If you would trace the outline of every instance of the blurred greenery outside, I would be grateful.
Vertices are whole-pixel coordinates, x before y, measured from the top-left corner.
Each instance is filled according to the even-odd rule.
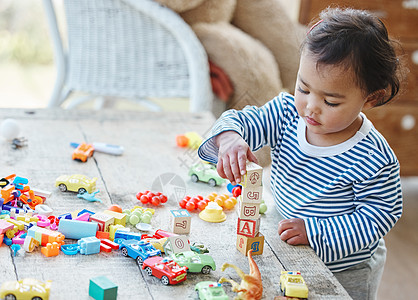
[[[55,79],[55,71],[52,46],[47,26],[45,15],[41,0],[26,0],[22,1],[2,0],[0,3],[0,107],[45,107],[48,101]]]

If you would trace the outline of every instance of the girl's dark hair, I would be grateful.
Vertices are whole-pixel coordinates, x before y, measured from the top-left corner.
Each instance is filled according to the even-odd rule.
[[[401,67],[400,62],[396,55],[395,46],[395,42],[388,37],[388,33],[386,28],[382,21],[377,17],[365,11],[348,8],[327,8],[319,14],[320,21],[313,25],[302,45],[302,50],[307,50],[317,58],[317,66],[324,64],[328,65],[333,64],[341,64],[347,68],[354,71],[358,86],[369,94],[382,89],[386,91],[386,95],[375,105],[378,106],[385,104],[391,100],[399,91],[401,79],[400,71]]]

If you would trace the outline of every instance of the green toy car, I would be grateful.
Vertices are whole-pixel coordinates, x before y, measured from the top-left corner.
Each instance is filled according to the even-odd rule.
[[[175,254],[171,254],[171,258],[179,265],[188,267],[188,271],[196,273],[200,272],[204,274],[209,274],[211,270],[216,270],[216,266],[214,260],[210,255],[204,254],[199,254],[193,251],[186,251]]]
[[[229,299],[227,295],[225,293],[223,289],[221,284],[216,282],[210,281],[203,281],[195,285],[195,289],[197,293],[200,300],[225,300]]]
[[[216,187],[214,186],[225,184],[226,180],[220,177],[217,172],[216,167],[212,164],[205,163],[199,162],[199,163],[192,165],[192,166],[189,171],[189,176],[191,176],[192,183],[193,182],[197,182],[199,181],[206,182],[212,187]]]

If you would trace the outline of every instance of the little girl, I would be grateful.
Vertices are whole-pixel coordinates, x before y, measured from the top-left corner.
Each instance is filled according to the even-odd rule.
[[[398,160],[387,142],[362,112],[390,102],[399,91],[401,66],[384,24],[376,17],[364,11],[351,9],[328,8],[320,14],[320,19],[310,30],[301,48],[301,57],[294,96],[283,92],[262,107],[246,107],[242,111],[230,110],[224,113],[214,126],[211,137],[203,143],[199,150],[199,156],[203,159],[217,164],[218,173],[233,184],[239,183],[246,169],[246,160],[257,162],[253,152],[268,144],[272,150],[271,186],[278,212],[285,218],[278,224],[278,233],[281,239],[292,245],[310,245],[354,299],[375,299],[385,263],[386,251],[383,238],[400,218],[402,211],[402,198]]]

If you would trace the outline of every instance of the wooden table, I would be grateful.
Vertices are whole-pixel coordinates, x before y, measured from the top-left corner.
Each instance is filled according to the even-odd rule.
[[[19,123],[28,142],[28,146],[14,150],[7,142],[0,142],[1,172],[2,177],[15,173],[19,176],[27,178],[31,187],[53,192],[46,204],[53,209],[55,215],[86,209],[98,212],[105,210],[111,204],[119,204],[125,209],[141,204],[135,197],[136,193],[160,186],[168,191],[167,178],[176,178],[175,187],[168,192],[169,200],[164,206],[157,208],[151,224],[156,229],[170,230],[169,209],[178,209],[177,198],[184,194],[205,196],[214,191],[221,193],[227,192],[226,187],[210,188],[206,183],[192,183],[188,175],[188,166],[197,160],[196,152],[176,147],[175,136],[190,131],[195,131],[202,135],[207,133],[214,121],[211,114],[119,112],[105,110],[98,112],[75,110],[35,110],[1,109],[0,121],[6,118],[15,118]],[[61,252],[59,256],[47,258],[38,249],[23,256],[13,256],[9,247],[2,245],[0,249],[0,282],[32,277],[42,280],[52,279],[51,299],[88,299],[89,278],[105,275],[118,286],[118,299],[197,299],[193,285],[204,280],[217,280],[222,276],[229,277],[240,283],[238,275],[231,269],[221,272],[220,267],[225,262],[235,263],[245,272],[249,273],[248,260],[236,248],[236,225],[238,214],[236,209],[227,213],[227,220],[222,223],[208,223],[201,220],[195,212],[192,216],[190,242],[202,242],[209,248],[218,268],[208,275],[190,274],[185,282],[172,286],[163,286],[159,280],[144,273],[132,258],[122,256],[118,251],[89,255],[66,256]],[[348,295],[336,279],[309,247],[288,245],[280,240],[277,233],[277,222],[281,219],[273,205],[271,196],[265,184],[264,193],[268,211],[261,219],[261,231],[266,238],[263,255],[254,257],[261,271],[264,289],[263,299],[271,299],[279,294],[279,279],[281,270],[300,270],[309,286],[309,299],[349,299]],[[104,203],[90,202],[77,198],[75,193],[62,193],[54,186],[55,180],[60,174],[84,174],[90,177],[98,177],[97,188],[101,191],[97,195]],[[72,160],[70,142],[104,142],[122,145],[125,149],[123,156],[114,156],[96,152],[85,164]],[[226,285],[225,290],[230,297],[235,296]],[[267,182],[268,172],[264,172]],[[70,244],[76,241],[66,240]]]

